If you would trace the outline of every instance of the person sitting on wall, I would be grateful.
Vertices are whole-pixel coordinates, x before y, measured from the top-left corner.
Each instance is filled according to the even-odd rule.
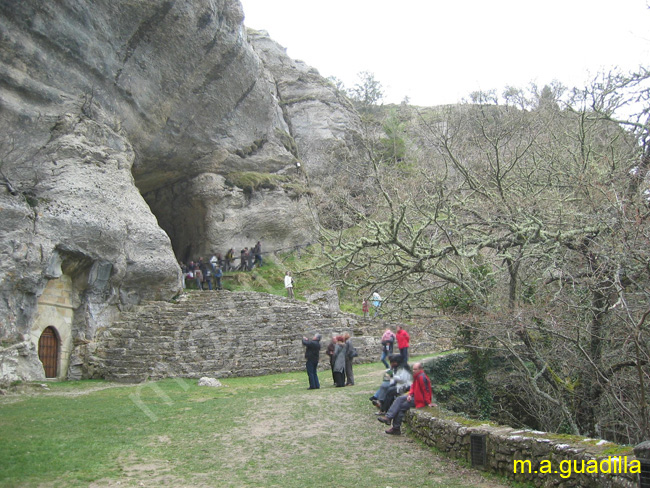
[[[377,406],[381,412],[387,412],[396,398],[409,390],[413,379],[411,370],[408,365],[403,363],[401,355],[397,354],[392,354],[389,359],[391,367],[391,369],[395,372],[390,380],[383,399]]]
[[[411,408],[422,408],[432,404],[432,392],[431,383],[423,368],[423,363],[418,362],[413,365],[413,382],[407,395],[397,397],[385,416],[378,417],[379,421],[388,425],[392,423],[392,427],[384,432],[391,435],[401,435],[401,426],[405,413]]]
[[[381,411],[381,406],[386,397],[387,392],[390,386],[390,382],[394,375],[398,363],[393,363],[395,366],[395,370],[391,367],[386,370],[383,376],[381,384],[375,393],[370,398],[371,403],[376,406],[379,410],[375,415],[384,415],[387,413],[385,411]]]

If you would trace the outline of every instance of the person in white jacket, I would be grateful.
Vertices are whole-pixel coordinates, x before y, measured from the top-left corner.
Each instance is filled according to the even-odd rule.
[[[287,296],[292,299],[294,298],[293,287],[293,279],[290,271],[287,271],[284,278],[285,289],[287,290]]]
[[[396,397],[406,392],[410,389],[413,380],[413,376],[410,367],[406,364],[403,363],[401,355],[397,354],[392,354],[389,359],[391,366],[394,372],[388,386],[385,397],[379,406],[380,412],[387,412]]]

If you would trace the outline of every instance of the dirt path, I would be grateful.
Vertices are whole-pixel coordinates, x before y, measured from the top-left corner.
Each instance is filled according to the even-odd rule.
[[[311,406],[307,411],[305,422],[310,428],[285,431],[285,435],[291,435],[298,444],[311,436],[327,435],[346,440],[341,443],[338,460],[349,469],[357,469],[360,464],[374,467],[385,472],[387,481],[385,487],[420,486],[495,488],[511,486],[487,477],[477,471],[463,466],[456,461],[438,454],[408,435],[391,436],[383,432],[388,427],[376,420],[375,409],[368,399],[380,383],[382,371],[374,371],[369,373],[355,375],[355,387],[333,388],[327,373],[318,374],[324,387],[317,391],[306,391],[302,394],[294,397],[288,408],[300,409],[305,403]],[[253,430],[258,434],[270,434],[274,429],[263,432],[264,428],[283,421],[273,415],[269,423],[258,424]],[[421,480],[421,484],[403,484],[400,480],[400,473],[417,473],[415,478]],[[323,464],[336,465],[337,459],[324,460]]]

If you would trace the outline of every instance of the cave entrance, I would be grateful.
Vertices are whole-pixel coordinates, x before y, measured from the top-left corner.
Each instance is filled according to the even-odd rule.
[[[43,332],[40,337],[38,345],[38,355],[44,369],[46,378],[57,378],[58,374],[59,353],[60,347],[60,341],[55,328],[49,325]]]
[[[196,261],[200,256],[209,260],[209,256],[203,256],[213,250],[208,237],[210,222],[213,218],[208,209],[209,203],[205,201],[204,189],[198,189],[194,186],[199,184],[193,181],[182,182],[142,194],[145,201],[156,218],[160,227],[165,231],[169,238],[176,258],[179,262],[187,263],[192,260]]]

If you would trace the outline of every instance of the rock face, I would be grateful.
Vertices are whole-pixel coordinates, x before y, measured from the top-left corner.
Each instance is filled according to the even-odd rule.
[[[67,355],[76,356],[75,348],[93,342],[97,329],[110,327],[122,310],[145,299],[168,299],[181,291],[179,261],[262,241],[267,251],[310,242],[312,227],[306,195],[318,190],[309,183],[328,173],[328,161],[354,154],[358,122],[355,112],[315,70],[293,60],[264,33],[246,32],[241,5],[237,0],[143,1],[112,0],[43,2],[35,0],[0,0],[0,341],[0,382],[43,378],[38,338],[48,324],[37,317],[55,317],[59,308],[73,311],[71,319],[62,312],[60,321],[51,318],[56,337],[71,337]],[[49,282],[65,278],[67,303],[44,303],[42,296]],[[57,349],[58,365],[68,364]]]

